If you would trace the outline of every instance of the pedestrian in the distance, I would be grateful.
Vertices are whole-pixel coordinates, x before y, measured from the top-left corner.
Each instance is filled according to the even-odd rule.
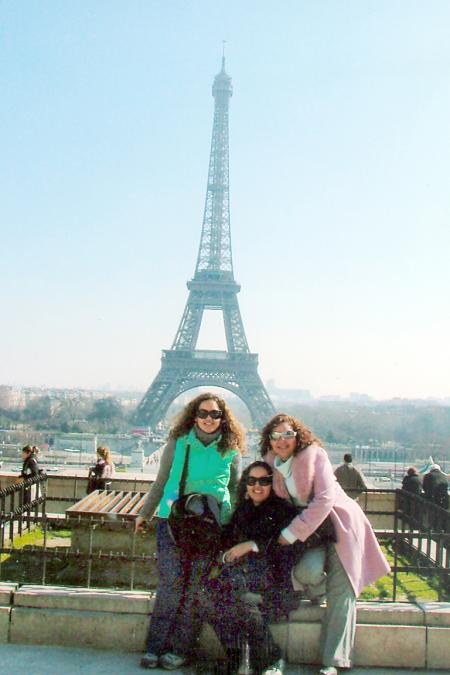
[[[39,476],[40,472],[38,461],[38,455],[39,451],[36,446],[27,445],[22,448],[22,461],[23,459],[22,469],[20,476],[16,481],[17,484],[25,480]]]
[[[441,467],[437,464],[433,464],[430,468],[429,472],[424,476],[423,483],[423,488],[426,498],[442,508],[447,509],[449,508],[449,496],[448,492],[449,484],[448,477],[441,471]]]
[[[41,473],[38,462],[38,457],[39,449],[35,446],[27,445],[22,448],[22,461],[23,459],[22,469],[19,477],[15,480],[15,484],[19,484],[32,478],[37,478]],[[35,486],[24,488],[23,495],[23,504],[29,504],[32,499],[32,487],[35,492]]]
[[[353,499],[357,499],[361,493],[367,489],[367,486],[360,471],[353,465],[353,459],[351,453],[346,453],[344,456],[344,464],[340,465],[334,472],[337,480],[345,492]]]
[[[115,468],[111,453],[108,447],[104,446],[99,446],[97,449],[97,461],[95,465],[89,469],[87,494],[95,490],[108,490],[111,486],[111,480],[115,474]]]
[[[420,478],[419,473],[416,467],[413,466],[408,468],[407,472],[402,481],[402,489],[413,494],[422,495],[422,484]]]

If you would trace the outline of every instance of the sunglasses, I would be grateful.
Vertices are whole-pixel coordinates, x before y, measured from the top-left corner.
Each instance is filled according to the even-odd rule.
[[[204,409],[199,409],[196,414],[197,418],[202,419],[206,419],[208,416],[215,420],[221,419],[222,415],[222,411],[220,410],[211,410],[211,411]]]
[[[287,439],[292,439],[296,437],[297,436],[297,432],[292,430],[287,430],[289,431],[280,432],[272,431],[270,434],[270,439],[272,440]]]
[[[266,476],[260,477],[248,476],[246,480],[246,484],[249,486],[253,486],[257,484],[257,483],[261,486],[268,486],[272,485],[273,480],[273,476]]]

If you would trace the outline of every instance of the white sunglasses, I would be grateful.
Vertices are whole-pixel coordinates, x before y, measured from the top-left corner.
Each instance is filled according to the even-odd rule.
[[[270,439],[272,440],[287,439],[291,439],[296,437],[297,436],[297,432],[292,430],[286,430],[288,431],[280,432],[272,431],[270,434]]]

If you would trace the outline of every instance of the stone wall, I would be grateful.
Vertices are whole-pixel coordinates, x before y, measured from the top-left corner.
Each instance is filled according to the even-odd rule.
[[[0,643],[35,644],[93,647],[101,649],[141,652],[144,646],[149,614],[155,598],[150,593],[36,586],[22,586],[19,590],[15,584],[0,584]],[[450,603],[428,603],[415,605],[407,603],[375,603],[358,603],[357,624],[354,663],[358,666],[387,667],[410,670],[416,668],[450,669]],[[299,608],[291,613],[288,621],[271,626],[274,636],[288,660],[291,664],[318,663],[320,624],[324,607],[313,607],[307,602],[302,602]],[[202,648],[206,658],[215,657],[220,648],[209,628],[202,637]]]

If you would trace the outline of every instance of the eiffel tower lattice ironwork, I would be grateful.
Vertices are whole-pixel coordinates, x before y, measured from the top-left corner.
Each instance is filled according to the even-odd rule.
[[[173,400],[183,392],[198,386],[215,386],[224,388],[238,395],[248,407],[255,426],[261,427],[274,412],[272,403],[257,372],[258,355],[250,352],[243,325],[237,297],[241,286],[234,280],[230,231],[229,192],[229,156],[228,123],[229,100],[232,95],[231,79],[225,70],[225,60],[223,56],[221,72],[215,77],[212,89],[215,105],[206,199],[200,244],[194,277],[187,284],[189,295],[182,318],[171,349],[163,350],[160,370],[138,407],[136,415],[137,422],[154,427],[164,416]],[[196,346],[204,310],[222,310],[228,351],[198,350]]]

